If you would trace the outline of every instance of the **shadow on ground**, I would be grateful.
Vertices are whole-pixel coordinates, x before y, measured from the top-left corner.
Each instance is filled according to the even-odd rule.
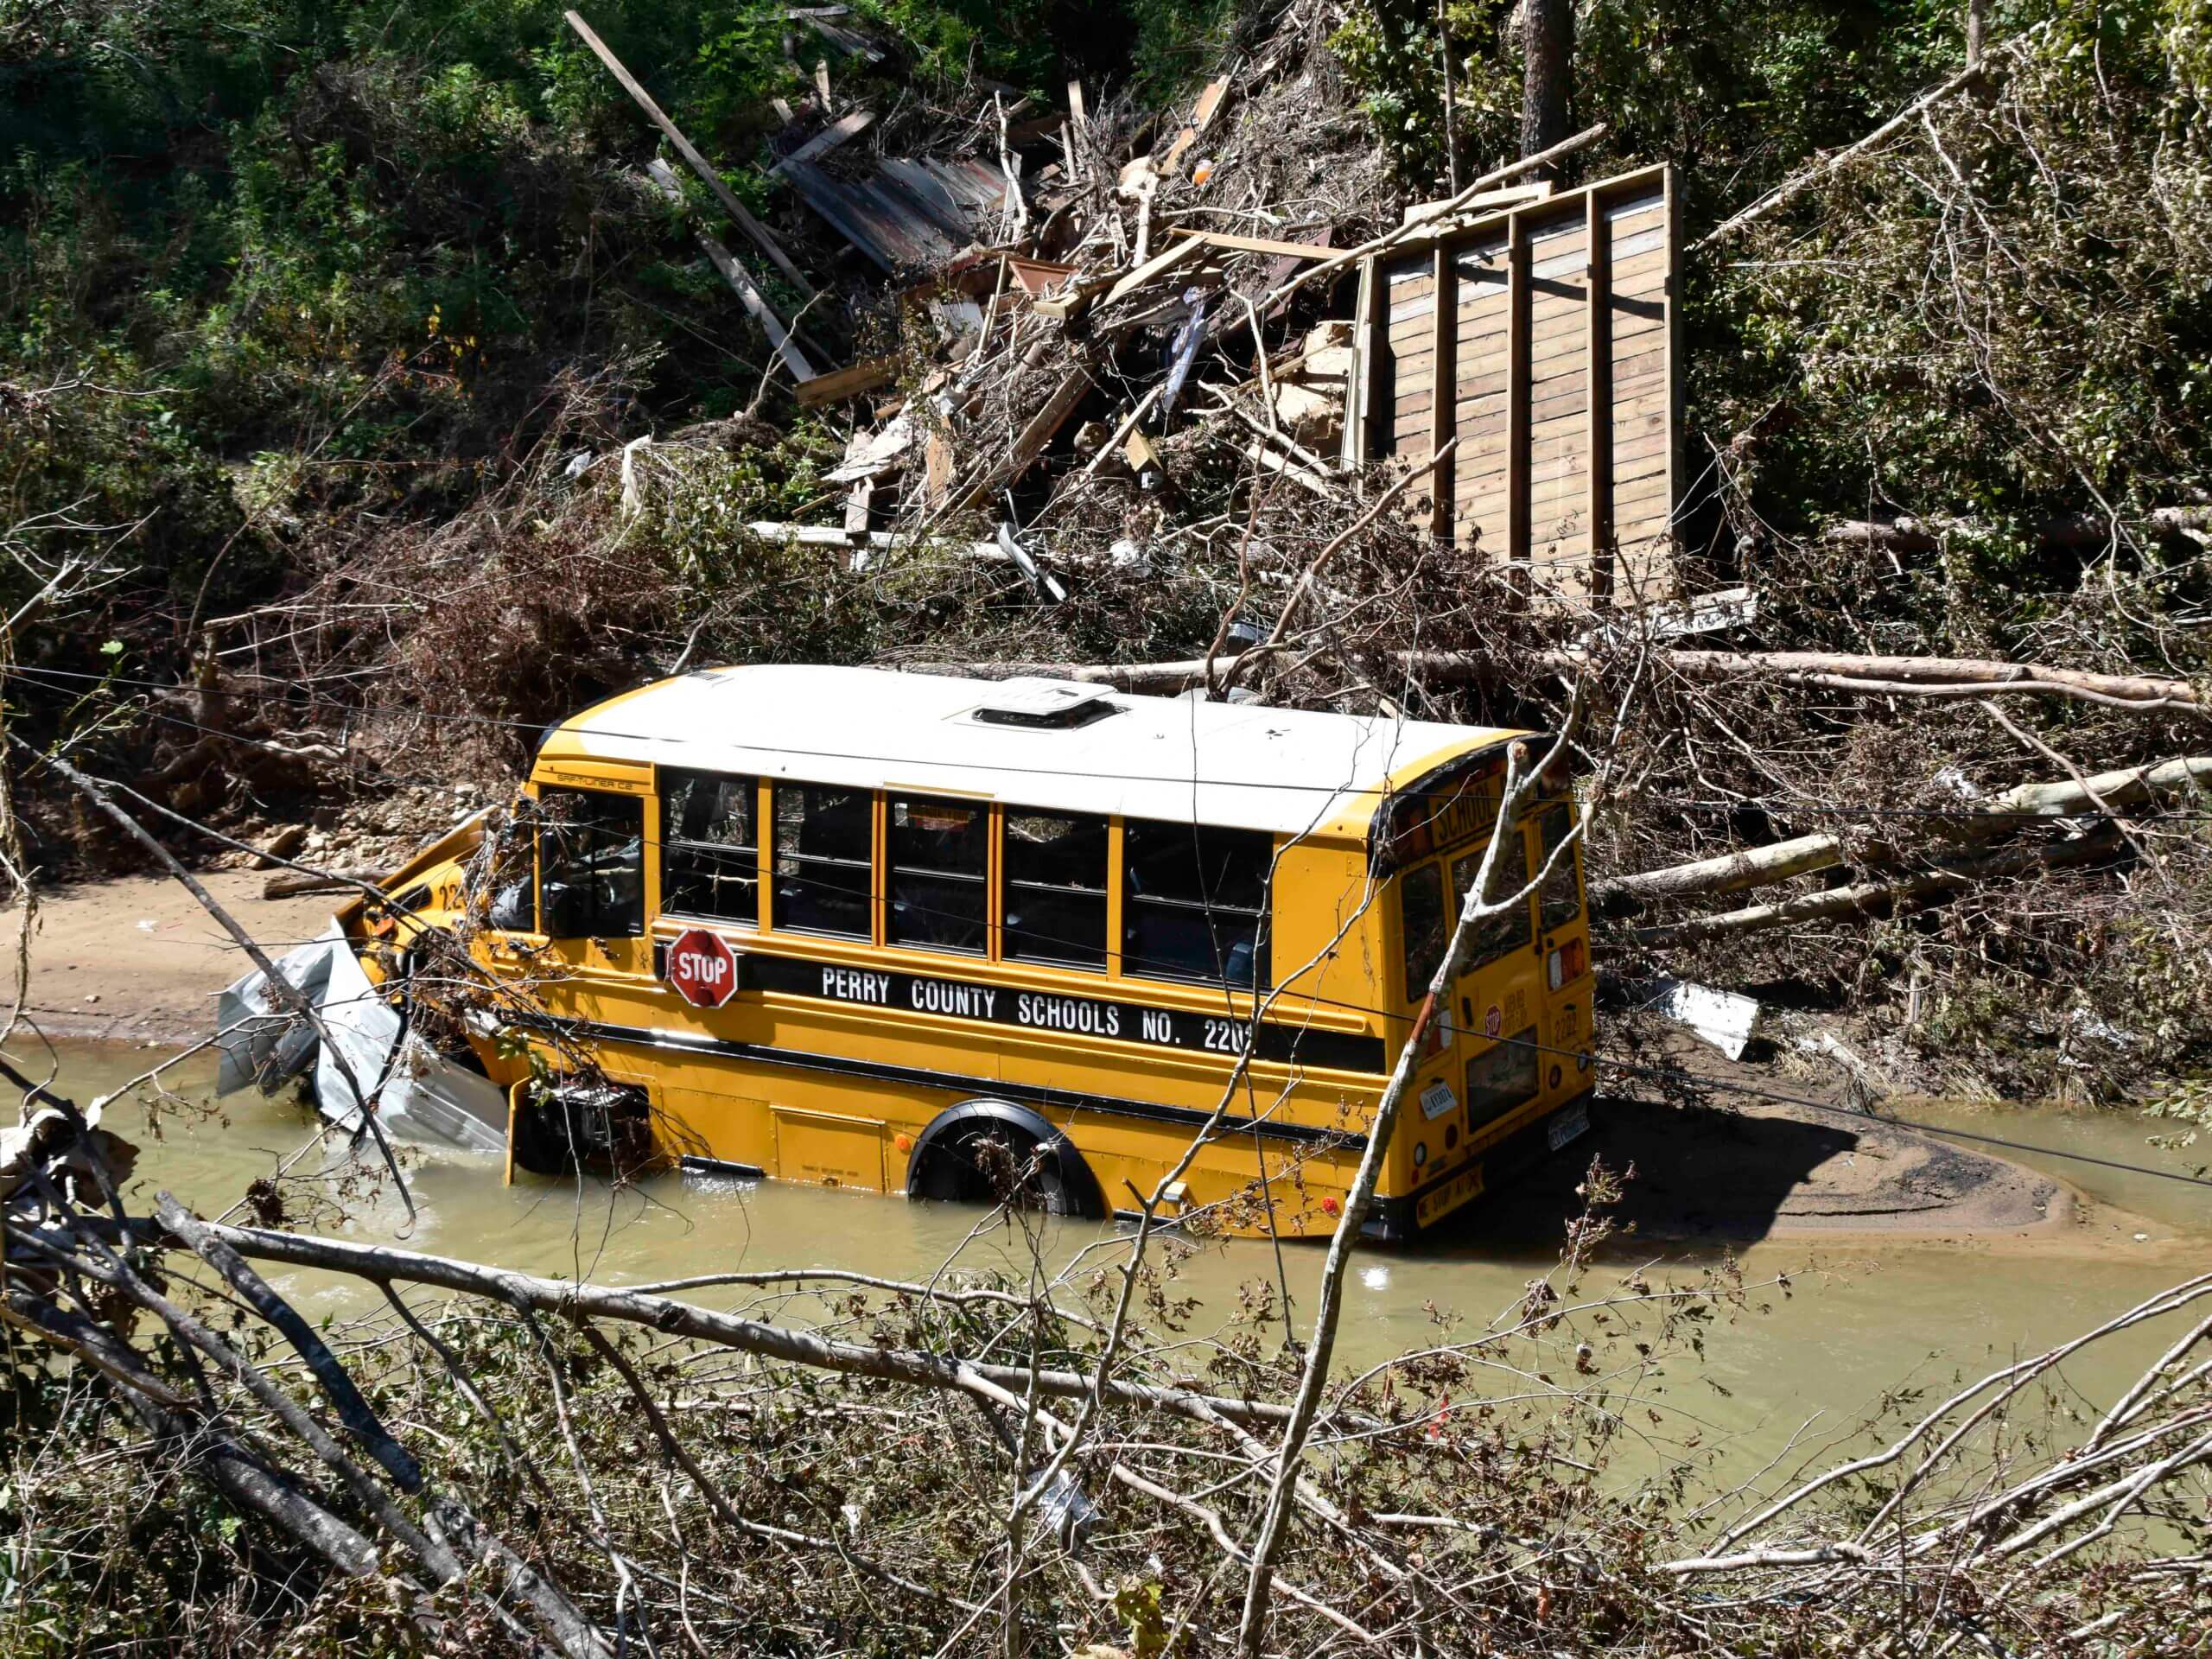
[[[1593,1106],[1589,1135],[1516,1172],[1495,1175],[1485,1196],[1421,1241],[1420,1254],[1549,1261],[1563,1239],[1566,1223],[1584,1208],[1580,1189],[1593,1157],[1617,1173],[1634,1173],[1611,1216],[1640,1237],[1724,1244],[1751,1243],[1777,1232],[1837,1228],[1882,1230],[1955,1217],[1968,1225],[1974,1200],[2013,1185],[2024,1171],[1872,1122],[1818,1121],[1707,1105],[1662,1105],[1627,1099],[1603,1099]]]

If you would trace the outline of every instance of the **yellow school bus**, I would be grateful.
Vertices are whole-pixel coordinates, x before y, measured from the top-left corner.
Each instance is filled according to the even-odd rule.
[[[993,1169],[1027,1169],[1033,1194],[1055,1211],[1096,1217],[1134,1211],[1205,1133],[1162,1213],[1217,1230],[1297,1236],[1333,1228],[1377,1102],[1497,820],[1510,745],[1543,759],[1534,734],[1125,694],[1072,682],[976,680],[860,669],[757,665],[695,671],[617,696],[548,731],[515,811],[493,846],[435,848],[395,878],[396,904],[340,918],[353,932],[404,944],[424,926],[451,926],[514,995],[467,1020],[473,1065],[505,1094],[511,1179],[640,1142],[688,1170],[946,1199],[987,1198]],[[1578,848],[1544,888],[1491,926],[1424,1047],[1415,1094],[1385,1162],[1369,1233],[1401,1240],[1472,1200],[1515,1162],[1569,1140],[1587,1122],[1592,989]],[[1510,834],[1509,874],[1534,876],[1572,823],[1563,790],[1549,789]]]

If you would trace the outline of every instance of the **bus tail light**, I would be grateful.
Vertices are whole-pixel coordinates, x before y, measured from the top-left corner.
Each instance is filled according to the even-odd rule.
[[[1550,952],[1548,958],[1548,979],[1550,990],[1557,991],[1567,982],[1582,976],[1588,969],[1587,941],[1577,938]]]

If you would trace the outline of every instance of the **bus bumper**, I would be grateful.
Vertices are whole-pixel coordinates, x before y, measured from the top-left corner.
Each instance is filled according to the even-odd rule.
[[[1494,1188],[1498,1179],[1551,1154],[1586,1131],[1595,1090],[1591,1088],[1562,1102],[1550,1112],[1531,1121],[1486,1150],[1480,1158],[1447,1172],[1404,1194],[1376,1198],[1361,1233],[1364,1239],[1384,1243],[1404,1243],[1484,1192]],[[1563,1139],[1554,1140],[1554,1132],[1568,1131]]]

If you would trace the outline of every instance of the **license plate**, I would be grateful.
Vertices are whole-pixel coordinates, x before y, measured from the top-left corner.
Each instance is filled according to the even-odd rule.
[[[1589,1127],[1587,1103],[1578,1103],[1554,1115],[1548,1123],[1548,1143],[1551,1150],[1558,1150],[1585,1134]]]

